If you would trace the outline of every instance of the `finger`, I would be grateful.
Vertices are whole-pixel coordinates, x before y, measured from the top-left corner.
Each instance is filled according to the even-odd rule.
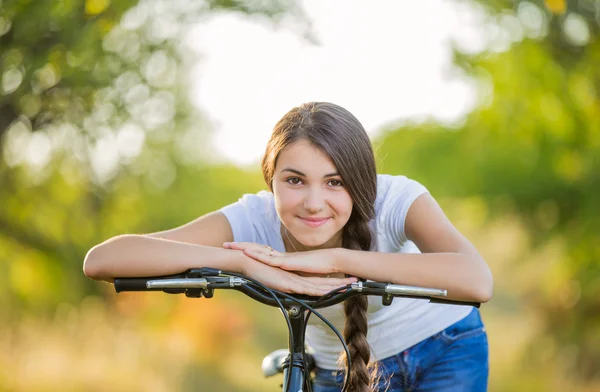
[[[333,290],[347,285],[356,281],[356,277],[346,278],[334,278],[312,277],[303,277],[294,273],[280,271],[280,278],[278,282],[279,290],[289,293],[304,294],[314,296],[322,296]]]
[[[320,296],[326,294],[329,290],[322,287],[319,287],[312,283],[308,280],[290,273],[286,273],[282,276],[285,278],[280,281],[281,290],[288,293],[301,294],[316,296]]]
[[[229,243],[230,249],[243,251],[246,250],[252,250],[256,252],[261,252],[267,254],[271,251],[272,248],[270,246],[247,242],[239,242],[241,243],[231,242],[233,243]]]
[[[295,280],[293,288],[294,292],[316,296],[321,296],[328,293],[333,290],[348,285],[339,283],[340,279],[337,280],[333,279],[328,283],[324,283],[328,280],[321,278],[315,278],[321,281],[316,281],[311,278],[299,278],[302,280]]]
[[[245,249],[244,254],[256,260],[268,265],[276,267],[281,267],[282,263],[281,264],[282,257],[275,257],[268,254],[263,253],[262,251],[258,252],[254,250],[250,249]],[[273,251],[274,256],[276,251]]]
[[[271,246],[267,245],[263,245],[255,243],[249,243],[247,247],[244,248],[247,249],[252,250],[258,253],[261,253],[265,255],[273,255],[275,251]]]
[[[250,245],[247,243],[230,242],[226,242],[223,244],[224,248],[238,250],[243,250],[243,249],[248,247]]]
[[[310,260],[304,257],[299,257],[296,255],[292,255],[289,257],[285,257],[285,261],[281,261],[280,268],[287,271],[300,272],[322,274],[330,273],[331,271],[328,267],[312,260]]]
[[[325,285],[339,287],[343,286],[357,282],[357,278],[353,277],[349,278],[334,278],[312,277],[306,277],[313,283],[319,285]]]
[[[229,242],[231,243],[227,243],[231,249],[240,250],[244,250],[244,249],[252,247],[254,245],[258,245],[256,244],[245,242]]]
[[[264,264],[275,267],[281,268],[282,264],[282,258],[278,257],[274,257],[275,255],[275,251],[271,252],[268,254],[261,251],[257,251],[249,249],[244,250],[244,254]]]
[[[327,293],[333,289],[333,288],[319,286],[309,285],[298,282],[294,282],[287,285],[290,293],[310,295],[311,296],[321,296]]]
[[[332,281],[330,282],[320,282],[307,286],[312,294],[310,295],[317,295],[321,296],[339,288],[347,286],[354,282],[351,281],[349,282]]]

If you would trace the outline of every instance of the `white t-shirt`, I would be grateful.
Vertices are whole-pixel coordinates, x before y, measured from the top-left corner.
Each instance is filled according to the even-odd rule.
[[[390,306],[382,306],[381,297],[369,296],[367,340],[372,349],[372,361],[380,360],[396,354],[439,332],[468,315],[473,308],[465,306],[434,304],[418,299],[395,298]],[[375,217],[369,224],[374,235],[371,250],[379,252],[398,253],[420,253],[417,247],[407,239],[404,226],[408,209],[417,197],[427,192],[426,188],[419,183],[404,176],[377,175],[377,195],[375,205]],[[270,246],[277,251],[286,252],[280,230],[281,222],[275,210],[273,194],[264,190],[256,194],[246,194],[237,202],[222,208],[221,212],[229,219],[235,242],[253,242]],[[309,320],[309,325],[306,332],[306,341],[313,350],[317,366],[326,369],[338,369],[337,361],[343,349],[336,335],[314,315]],[[345,320],[343,304],[318,310],[340,331],[343,331]]]

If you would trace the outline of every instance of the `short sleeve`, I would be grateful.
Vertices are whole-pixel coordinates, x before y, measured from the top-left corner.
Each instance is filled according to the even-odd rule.
[[[221,208],[220,212],[224,214],[230,224],[235,242],[247,242],[264,243],[268,242],[270,223],[267,219],[272,216],[273,202],[272,195],[268,192],[263,191],[256,194],[245,194],[236,202]]]
[[[412,204],[419,196],[429,192],[423,185],[416,181],[403,176],[396,176],[382,175],[378,177],[378,195],[376,204],[377,224],[379,230],[383,234],[393,247],[401,247],[408,241],[405,230],[406,217],[409,209]]]

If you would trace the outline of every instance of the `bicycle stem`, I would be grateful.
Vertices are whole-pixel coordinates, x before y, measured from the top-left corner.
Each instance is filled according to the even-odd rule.
[[[297,305],[291,305],[287,311],[291,323],[293,334],[293,340],[289,348],[290,354],[283,364],[284,382],[284,390],[295,391],[304,390],[307,381],[305,377],[305,371],[310,369],[304,367],[309,365],[304,362],[305,348],[305,338],[304,336],[306,320],[306,310]],[[288,389],[285,388],[289,385]]]

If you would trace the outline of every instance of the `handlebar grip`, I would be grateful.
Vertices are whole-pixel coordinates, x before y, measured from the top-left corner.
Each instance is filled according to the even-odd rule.
[[[117,293],[125,291],[149,291],[146,285],[148,281],[153,278],[115,278],[113,284],[114,282],[114,288]]]
[[[453,305],[472,306],[478,308],[480,308],[481,304],[480,302],[471,302],[461,301],[451,300],[433,297],[431,297],[430,300],[431,303],[435,303]]]
[[[127,277],[115,278],[113,282],[115,290],[118,293],[124,291],[159,291],[163,290],[154,288],[150,289],[147,288],[147,282],[151,280],[164,279],[168,279],[185,278],[185,273],[179,273],[177,274],[148,277]],[[184,292],[179,290],[178,290],[178,292]]]

